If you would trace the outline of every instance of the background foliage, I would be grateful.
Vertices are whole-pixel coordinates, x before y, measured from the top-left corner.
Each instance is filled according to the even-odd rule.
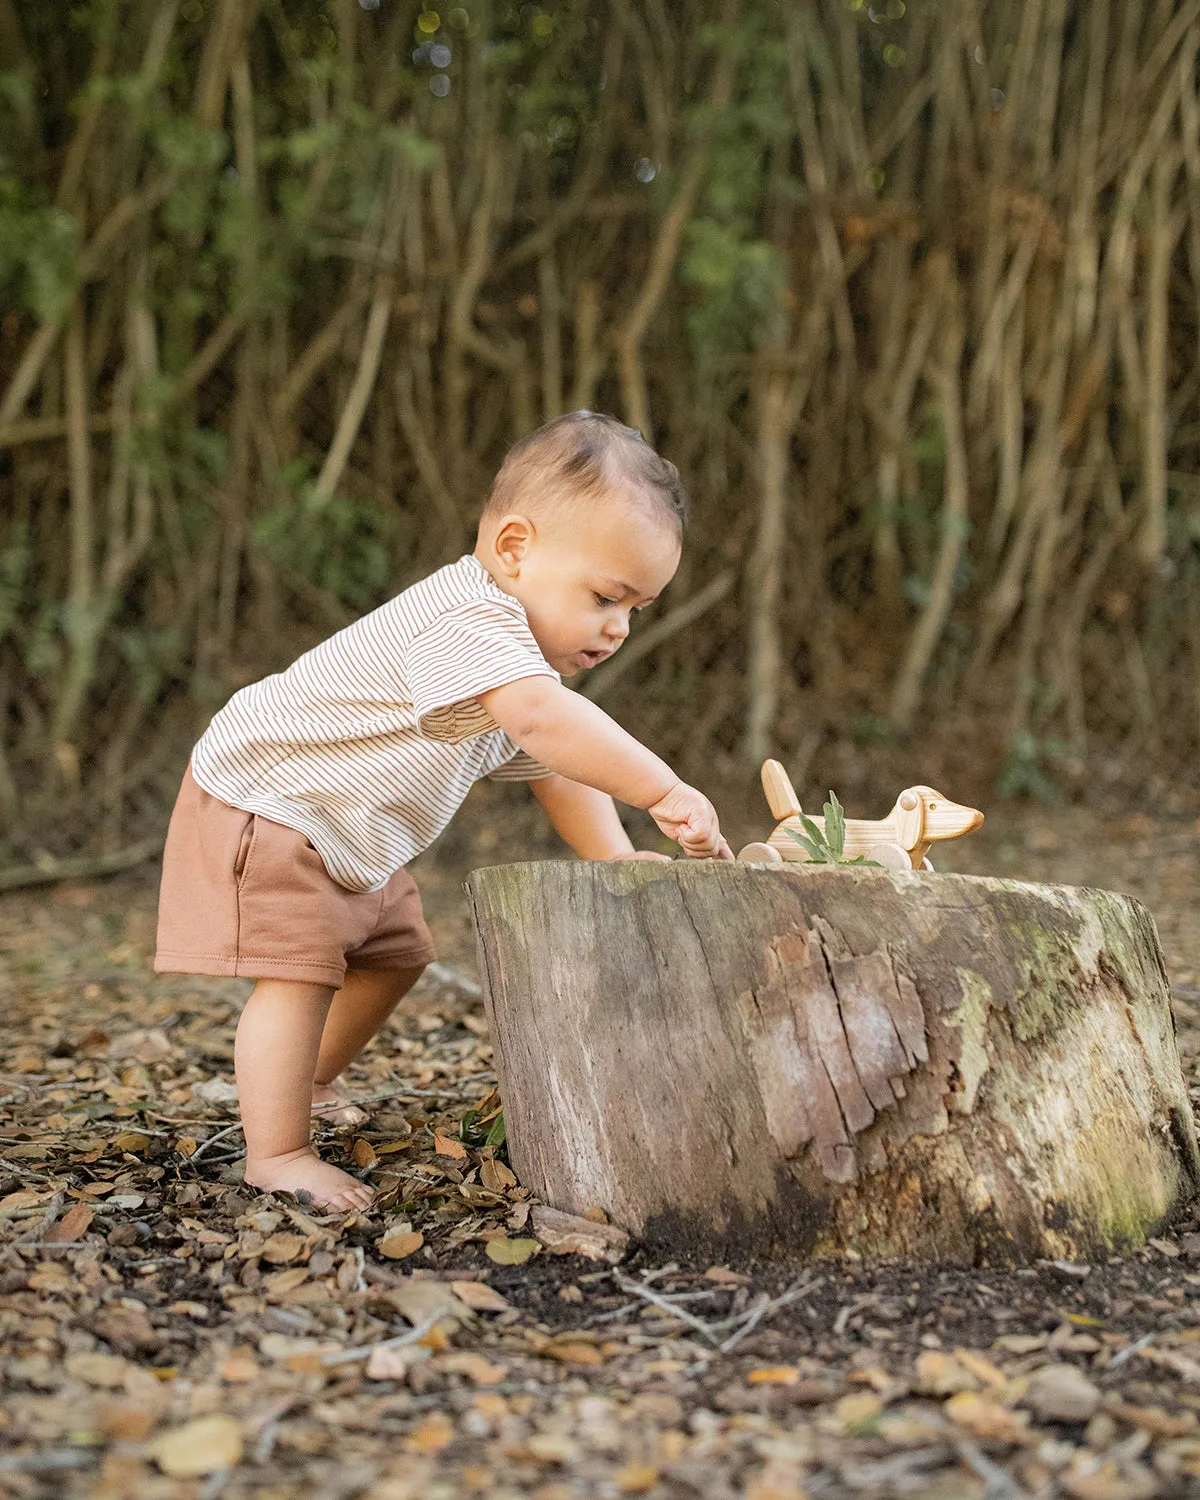
[[[70,9],[0,0],[0,859],[120,841],[159,825],[191,739],[227,694],[470,546],[475,510],[506,444],[544,418],[580,405],[621,412],[678,462],[695,493],[697,521],[682,571],[656,621],[586,688],[692,772],[776,753],[848,791],[884,768],[1044,795],[1187,776],[1200,746],[1200,509],[1197,337],[1200,333],[1200,3],[1175,0],[883,0],[470,2],[444,10],[380,0],[84,0]]]

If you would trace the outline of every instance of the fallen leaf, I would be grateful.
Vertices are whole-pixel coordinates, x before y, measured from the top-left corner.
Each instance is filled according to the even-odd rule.
[[[130,1367],[126,1360],[112,1355],[96,1352],[83,1352],[67,1356],[64,1363],[67,1374],[91,1386],[106,1389],[115,1389],[121,1386]]]
[[[489,1158],[483,1161],[480,1167],[480,1180],[483,1186],[491,1192],[502,1193],[516,1185],[517,1181],[515,1174],[502,1162]]]
[[[590,1343],[579,1341],[566,1340],[561,1342],[550,1342],[538,1352],[567,1364],[598,1365],[604,1363],[604,1355],[601,1349]]]
[[[261,1258],[272,1264],[285,1265],[302,1257],[306,1258],[312,1246],[308,1237],[285,1232],[271,1234],[264,1243],[259,1252]]]
[[[498,1292],[486,1283],[471,1281],[452,1281],[449,1285],[457,1297],[469,1307],[476,1311],[503,1312],[509,1310],[512,1304]]]
[[[845,1432],[852,1435],[867,1435],[872,1431],[876,1420],[883,1410],[883,1404],[875,1393],[861,1392],[842,1397],[834,1406],[834,1415]]]
[[[614,1474],[613,1479],[619,1491],[623,1493],[641,1494],[653,1489],[659,1481],[660,1471],[657,1467],[636,1460],[627,1463]]]
[[[579,1456],[579,1445],[567,1434],[547,1432],[534,1434],[528,1438],[525,1446],[526,1450],[534,1459],[545,1463],[566,1464],[574,1462]]]
[[[351,1153],[353,1161],[361,1169],[368,1169],[374,1166],[378,1160],[378,1155],[370,1142],[360,1137],[355,1140]]]
[[[94,1210],[85,1203],[77,1201],[56,1225],[52,1226],[45,1244],[65,1244],[75,1242],[84,1235],[94,1219]]]
[[[402,1259],[412,1254],[424,1245],[424,1236],[421,1231],[399,1230],[384,1235],[376,1244],[376,1248],[381,1255],[390,1259]]]
[[[370,1352],[364,1368],[365,1379],[374,1380],[399,1380],[405,1378],[412,1363],[411,1359],[406,1357],[405,1351],[397,1348],[377,1347]]]
[[[275,1299],[293,1291],[308,1280],[310,1273],[307,1267],[299,1266],[269,1275],[263,1279],[261,1286],[265,1294],[271,1299]]]
[[[503,1380],[508,1373],[508,1366],[491,1362],[481,1354],[466,1351],[454,1352],[438,1357],[436,1367],[441,1372],[464,1375],[479,1385],[493,1385]]]
[[[714,1266],[707,1269],[704,1273],[705,1279],[721,1285],[730,1285],[734,1286],[750,1284],[750,1278],[742,1274],[732,1271],[725,1267]]]
[[[122,1151],[134,1154],[144,1151],[151,1145],[151,1138],[139,1132],[123,1132],[115,1137],[114,1144]]]
[[[953,1357],[965,1369],[985,1385],[1001,1390],[1008,1386],[1008,1377],[992,1362],[978,1352],[962,1348],[955,1348]]]
[[[392,1306],[414,1327],[433,1316],[447,1319],[455,1326],[471,1317],[470,1309],[454,1292],[449,1284],[436,1281],[407,1278],[400,1285],[387,1289],[382,1299]]]
[[[260,1371],[252,1350],[248,1345],[242,1345],[232,1349],[218,1370],[219,1377],[224,1383],[237,1384],[250,1383],[258,1378]]]
[[[746,1378],[749,1383],[779,1385],[794,1385],[798,1383],[800,1378],[800,1372],[798,1368],[793,1366],[772,1366],[756,1368],[750,1371]]]
[[[1016,1445],[1030,1440],[1026,1416],[1014,1412],[992,1399],[974,1392],[960,1392],[950,1397],[942,1410],[958,1425],[982,1439]]]
[[[404,1446],[409,1453],[430,1454],[439,1452],[450,1444],[454,1438],[454,1428],[448,1416],[441,1412],[433,1412],[428,1415],[417,1429],[405,1439]]]
[[[166,1475],[178,1478],[199,1477],[234,1467],[242,1458],[243,1446],[241,1427],[235,1419],[227,1415],[217,1414],[198,1418],[163,1434],[147,1444],[147,1451]]]
[[[498,1237],[487,1240],[486,1254],[492,1261],[502,1265],[514,1265],[526,1263],[539,1248],[537,1239]]]
[[[435,1131],[434,1140],[435,1154],[459,1160],[467,1158],[467,1151],[463,1143]]]
[[[918,1389],[926,1394],[945,1396],[967,1391],[977,1391],[981,1382],[978,1377],[966,1368],[952,1355],[933,1350],[925,1350],[917,1358],[915,1366]]]

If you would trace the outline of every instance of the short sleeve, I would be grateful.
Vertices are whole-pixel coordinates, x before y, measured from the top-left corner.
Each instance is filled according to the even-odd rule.
[[[514,747],[514,753],[505,762],[495,769],[487,773],[486,779],[503,782],[526,782],[545,779],[555,774],[552,770],[536,760],[525,752]],[[507,744],[512,743],[504,737]]]
[[[516,680],[545,674],[558,682],[559,676],[544,658],[522,614],[501,604],[483,600],[445,612],[413,637],[407,648],[407,680],[419,731],[429,738],[454,744],[498,729],[493,719],[476,700],[478,695]]]

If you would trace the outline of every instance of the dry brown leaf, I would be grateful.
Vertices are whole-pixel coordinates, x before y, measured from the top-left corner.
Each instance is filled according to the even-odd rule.
[[[486,1283],[471,1281],[452,1281],[449,1285],[457,1297],[469,1307],[476,1311],[503,1312],[509,1310],[512,1304],[498,1292]]]
[[[707,1269],[704,1273],[705,1279],[721,1285],[750,1285],[750,1277],[719,1266],[714,1266]]]
[[[449,1353],[438,1357],[436,1367],[441,1372],[464,1375],[479,1385],[493,1385],[503,1380],[508,1373],[508,1366],[491,1362],[481,1354],[466,1351]]]
[[[604,1362],[604,1352],[595,1345],[581,1341],[565,1340],[547,1343],[539,1352],[545,1356],[570,1364],[599,1365]]]
[[[351,1153],[354,1163],[361,1169],[368,1169],[374,1166],[378,1160],[378,1155],[372,1144],[360,1136],[354,1142]]]
[[[75,1242],[86,1233],[94,1218],[94,1210],[85,1203],[77,1201],[56,1225],[51,1228],[46,1243],[54,1243],[63,1244]]]
[[[480,1164],[480,1180],[484,1188],[493,1193],[502,1193],[517,1184],[516,1176],[504,1163],[488,1158]]]
[[[486,1246],[486,1255],[499,1265],[513,1265],[524,1264],[538,1251],[539,1245],[537,1240],[526,1238],[509,1238],[505,1236],[488,1239]]]
[[[308,1237],[286,1232],[270,1234],[259,1251],[260,1258],[272,1264],[279,1265],[286,1265],[302,1257],[306,1259],[311,1249],[311,1243]]]
[[[123,1385],[130,1364],[124,1359],[100,1352],[83,1352],[67,1356],[65,1363],[66,1373],[74,1378],[82,1380],[88,1385],[104,1389],[115,1389]]]
[[[412,1254],[424,1245],[424,1236],[421,1231],[397,1230],[384,1235],[376,1244],[376,1248],[381,1255],[390,1259],[402,1259]]]
[[[259,1366],[249,1345],[241,1345],[232,1349],[221,1365],[218,1371],[219,1378],[225,1383],[236,1384],[250,1383],[258,1378]]]
[[[310,1273],[307,1267],[298,1266],[264,1277],[261,1285],[265,1294],[274,1299],[291,1292],[306,1282]]]
[[[165,1474],[175,1478],[199,1477],[234,1467],[242,1458],[243,1446],[241,1427],[235,1419],[228,1415],[216,1414],[198,1418],[163,1434],[147,1444],[147,1451]]]
[[[151,1145],[151,1137],[139,1132],[123,1132],[115,1137],[114,1143],[118,1149],[132,1154],[136,1154],[145,1150]]]
[[[428,1415],[417,1429],[406,1438],[404,1445],[407,1451],[419,1454],[430,1454],[439,1452],[450,1444],[454,1439],[454,1429],[450,1419],[444,1412],[433,1412]]]
[[[990,1441],[1018,1445],[1029,1441],[1028,1418],[1022,1413],[1016,1413],[993,1399],[974,1392],[964,1391],[951,1396],[943,1408],[946,1415],[975,1436]]]
[[[1008,1378],[1005,1373],[983,1355],[975,1351],[957,1347],[953,1352],[956,1361],[983,1384],[998,1390],[1004,1389],[1008,1383]]]
[[[800,1379],[800,1372],[798,1368],[793,1366],[758,1367],[750,1371],[746,1378],[750,1383],[759,1384],[784,1385],[796,1385]]]
[[[434,1138],[435,1154],[458,1160],[466,1159],[467,1151],[462,1142],[442,1134],[435,1132]]]
[[[883,1410],[883,1404],[877,1394],[866,1392],[860,1392],[843,1397],[834,1404],[834,1416],[845,1432],[856,1433],[871,1426]]]
[[[918,1356],[915,1365],[917,1388],[924,1393],[939,1396],[947,1396],[966,1391],[978,1391],[981,1380],[953,1356],[940,1351],[926,1350]]]
[[[635,1460],[627,1463],[614,1474],[613,1478],[618,1490],[623,1493],[642,1494],[654,1488],[660,1477],[660,1470],[653,1465]]]

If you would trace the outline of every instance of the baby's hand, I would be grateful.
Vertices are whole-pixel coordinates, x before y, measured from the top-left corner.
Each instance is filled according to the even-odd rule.
[[[712,804],[698,790],[678,781],[665,796],[647,810],[661,830],[680,845],[689,857],[733,859],[732,852],[720,832],[717,816]]]
[[[633,850],[608,857],[609,861],[632,860],[670,861],[670,856],[659,852],[643,850]]]

